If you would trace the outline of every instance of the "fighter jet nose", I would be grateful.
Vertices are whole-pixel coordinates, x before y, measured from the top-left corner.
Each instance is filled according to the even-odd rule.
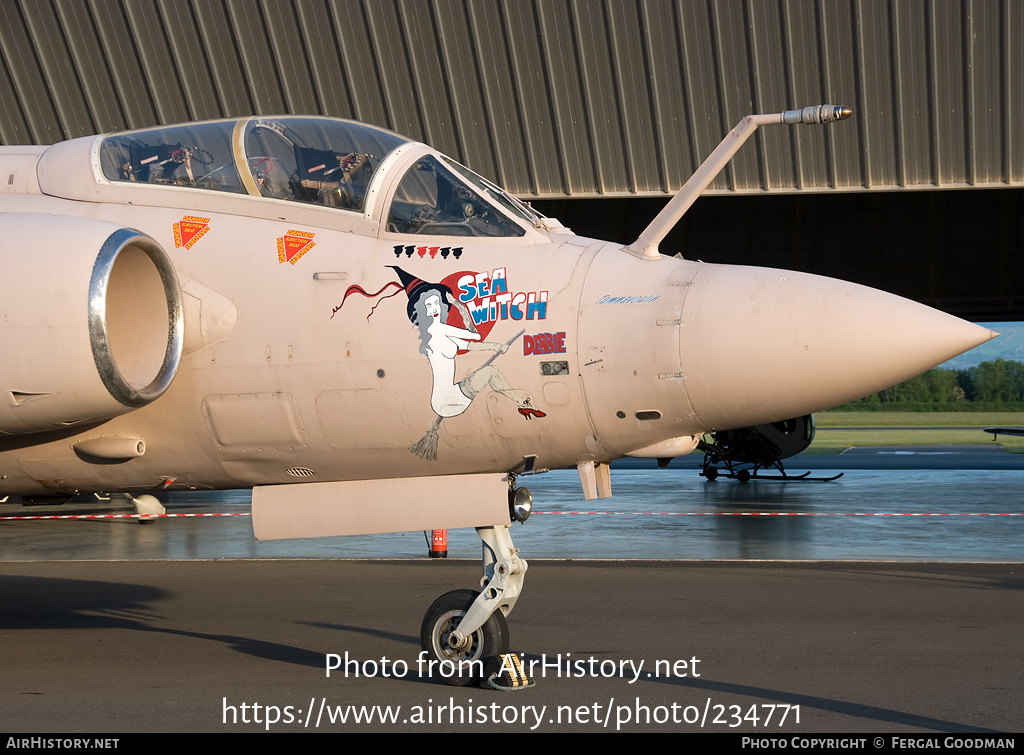
[[[691,281],[683,303],[681,351],[685,390],[696,415],[708,428],[734,428],[785,419],[836,406],[899,383],[996,336],[992,331],[904,298],[848,282],[790,271],[710,264],[702,266]]]

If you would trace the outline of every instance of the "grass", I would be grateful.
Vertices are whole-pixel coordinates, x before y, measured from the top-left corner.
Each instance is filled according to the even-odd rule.
[[[853,446],[969,444],[993,444],[991,435],[983,432],[983,428],[999,426],[1012,427],[1024,427],[1024,413],[1009,412],[976,413],[972,412],[824,412],[814,415],[817,429],[814,441],[806,453],[838,453]],[[997,443],[1013,453],[1024,453],[1024,437],[1000,436]]]
[[[865,412],[827,411],[814,414],[816,427],[916,427],[939,426],[986,427],[1001,426],[1024,427],[1024,412]]]

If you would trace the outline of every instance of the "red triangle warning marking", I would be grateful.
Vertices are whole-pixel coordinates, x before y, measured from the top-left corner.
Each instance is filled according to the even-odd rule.
[[[209,231],[209,226],[210,218],[206,218],[186,215],[178,222],[173,225],[175,248],[182,248],[191,249],[193,245]]]
[[[293,265],[305,254],[315,246],[314,233],[294,230],[288,230],[282,237],[277,238],[278,257],[280,263],[288,262]]]

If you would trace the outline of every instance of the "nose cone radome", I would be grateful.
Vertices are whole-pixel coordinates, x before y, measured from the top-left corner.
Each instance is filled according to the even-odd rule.
[[[801,273],[774,269],[704,264],[692,280],[683,303],[681,351],[685,390],[697,417],[710,429],[737,428],[799,416],[845,403],[906,380],[997,335],[992,331],[904,298],[848,282]]]

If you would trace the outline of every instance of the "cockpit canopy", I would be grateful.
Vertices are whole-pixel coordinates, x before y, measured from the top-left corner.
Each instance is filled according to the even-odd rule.
[[[387,155],[410,141],[390,131],[355,122],[322,117],[282,116],[203,122],[120,133],[104,137],[99,147],[99,161],[103,177],[112,182],[130,182],[200,189],[299,202],[363,213],[368,189]],[[386,215],[385,230],[392,233],[451,236],[503,237],[523,236],[525,231],[518,221],[537,226],[541,216],[493,184],[455,162],[439,155],[425,155],[404,172]]]
[[[359,211],[363,209],[368,184],[386,154],[409,141],[392,132],[353,122],[327,118],[301,117],[256,118],[235,121],[216,121],[151,129],[108,136],[100,146],[100,163],[104,177],[112,181],[130,181],[188,187],[283,199]]]

